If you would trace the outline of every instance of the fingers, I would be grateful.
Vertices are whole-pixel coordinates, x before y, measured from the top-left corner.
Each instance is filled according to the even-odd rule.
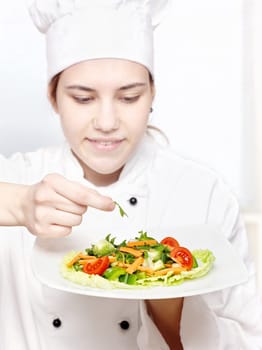
[[[37,236],[48,237],[59,237],[67,235],[71,233],[72,227],[77,226],[81,224],[83,215],[90,206],[101,210],[110,211],[114,209],[115,204],[111,198],[101,195],[96,191],[88,188],[76,182],[70,181],[58,174],[49,174],[42,181],[29,187],[23,209],[23,213],[25,224],[29,231]]]
[[[49,216],[48,219],[51,225],[52,224],[63,226],[71,227],[80,225],[82,221],[82,215],[79,215],[62,211],[58,210],[53,210]]]
[[[75,203],[72,203],[72,202],[65,199],[62,201],[59,196],[55,206],[56,208],[56,209],[61,211],[70,213],[78,215],[83,215],[87,210],[87,206],[79,205]]]
[[[70,227],[58,225],[52,224],[54,225],[49,225],[47,230],[41,234],[40,232],[38,235],[39,236],[40,236],[44,238],[57,238],[64,237],[68,235],[72,232],[72,227]]]
[[[80,225],[82,221],[82,215],[75,214],[63,211],[58,210],[53,208],[48,208],[42,207],[35,210],[33,218],[32,216],[30,222],[27,226],[30,232],[37,236],[46,237],[60,237],[65,236],[71,233],[72,227]]]
[[[50,193],[48,201],[44,203],[51,207],[61,211],[70,213],[78,215],[83,215],[87,210],[87,205],[81,205],[70,200],[53,191]]]
[[[56,193],[70,201],[76,203],[79,207],[77,208],[83,207],[90,206],[101,210],[110,211],[114,209],[115,205],[113,201],[110,197],[104,196],[100,194],[96,191],[76,182],[70,181],[66,179],[62,176],[58,174],[52,174],[46,176],[42,181],[50,186],[51,186]],[[66,205],[66,200],[63,204],[70,207],[69,202]]]
[[[34,194],[34,198],[35,208],[48,207],[75,214],[82,215],[86,212],[87,208],[87,206],[78,204],[62,196],[56,192],[49,186],[37,186],[37,189]]]

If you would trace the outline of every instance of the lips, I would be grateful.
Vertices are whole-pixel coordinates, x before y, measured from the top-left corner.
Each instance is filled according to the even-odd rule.
[[[118,143],[120,141],[96,141],[98,140],[94,141],[94,140],[91,142],[95,142],[102,145],[107,146],[111,145],[115,143]]]
[[[88,138],[87,139],[94,148],[100,150],[113,150],[117,149],[124,140],[125,139],[113,139],[91,138],[93,139]]]

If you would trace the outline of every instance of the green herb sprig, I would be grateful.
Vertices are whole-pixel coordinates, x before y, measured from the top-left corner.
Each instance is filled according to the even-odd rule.
[[[123,217],[125,216],[128,217],[127,213],[125,212],[123,208],[122,208],[118,202],[114,201],[114,202],[118,208],[119,210],[119,212],[122,218]]]

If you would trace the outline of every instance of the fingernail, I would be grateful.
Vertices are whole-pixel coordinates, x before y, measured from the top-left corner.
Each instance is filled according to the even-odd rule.
[[[114,210],[115,206],[115,203],[112,201],[109,206],[109,209]]]

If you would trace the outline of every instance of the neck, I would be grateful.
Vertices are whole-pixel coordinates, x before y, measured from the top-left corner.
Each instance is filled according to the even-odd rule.
[[[119,169],[119,170],[111,174],[100,174],[93,171],[85,171],[84,177],[90,182],[99,187],[100,186],[108,186],[116,182],[119,178],[122,169]]]
[[[102,174],[97,172],[90,168],[80,159],[75,155],[75,156],[78,160],[84,172],[84,178],[96,186],[100,187],[104,186],[108,186],[114,183],[118,180],[123,168],[121,168],[114,172],[109,174]]]

